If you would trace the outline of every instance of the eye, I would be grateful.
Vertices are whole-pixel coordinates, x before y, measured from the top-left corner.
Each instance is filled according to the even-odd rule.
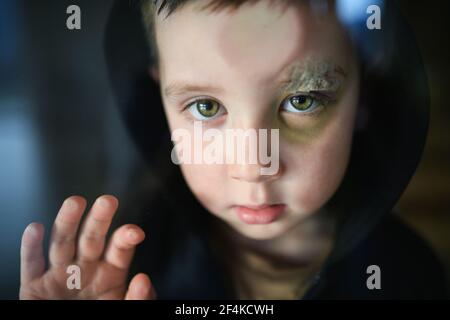
[[[314,111],[317,107],[321,105],[321,101],[315,97],[311,95],[305,94],[300,94],[298,95],[292,96],[286,99],[282,103],[281,108],[285,111],[296,113],[309,113]]]
[[[209,99],[199,99],[188,105],[187,109],[192,115],[192,116],[198,120],[210,120],[224,113],[223,107],[216,101]]]

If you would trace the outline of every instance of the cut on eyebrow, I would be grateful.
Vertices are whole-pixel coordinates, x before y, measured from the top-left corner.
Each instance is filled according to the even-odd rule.
[[[296,62],[292,63],[286,68],[289,73],[289,77],[281,82],[283,89],[287,91],[290,91],[302,89],[306,91],[321,90],[337,91],[341,87],[342,79],[347,77],[347,72],[340,66],[328,60],[318,61],[307,60],[300,63]]]

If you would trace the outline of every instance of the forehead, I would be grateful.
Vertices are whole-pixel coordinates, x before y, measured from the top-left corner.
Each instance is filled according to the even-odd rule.
[[[292,66],[304,60],[311,61],[311,55],[317,61],[328,60],[330,56],[336,57],[336,64],[341,64],[343,55],[342,45],[336,45],[336,24],[328,18],[324,19],[315,17],[306,5],[296,5],[262,0],[255,3],[245,3],[236,10],[223,9],[216,12],[201,9],[202,1],[195,1],[187,4],[167,17],[163,15],[156,17],[156,37],[160,58],[161,81],[195,81],[214,82],[231,80],[246,83],[269,84],[276,80],[286,78],[292,70]]]

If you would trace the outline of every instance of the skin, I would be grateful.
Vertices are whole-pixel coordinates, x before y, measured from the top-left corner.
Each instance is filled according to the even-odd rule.
[[[217,234],[227,237],[234,248],[256,250],[269,259],[288,261],[307,266],[315,265],[324,258],[332,246],[333,222],[322,217],[323,206],[334,193],[342,180],[348,162],[357,103],[359,81],[356,60],[343,31],[332,16],[325,19],[313,17],[307,8],[302,6],[272,7],[264,0],[255,4],[242,6],[238,11],[222,11],[212,14],[197,7],[205,0],[187,4],[166,19],[158,16],[155,23],[160,65],[149,72],[160,84],[164,107],[171,131],[177,128],[193,129],[193,122],[188,110],[181,111],[181,107],[190,99],[207,96],[220,102],[227,110],[222,116],[208,122],[207,126],[219,129],[280,129],[280,169],[277,174],[269,176],[259,175],[261,164],[182,165],[181,170],[192,192],[210,213],[218,217]],[[125,225],[117,229],[107,241],[106,235],[119,203],[113,195],[103,195],[94,203],[81,226],[80,221],[86,209],[86,200],[80,196],[71,196],[65,200],[54,221],[49,248],[49,265],[45,266],[43,246],[44,230],[42,224],[32,223],[24,231],[21,248],[21,299],[153,299],[157,295],[147,274],[137,274],[128,285],[126,280],[135,247],[144,240],[145,234],[137,225]],[[323,90],[322,85],[332,92],[333,100],[326,109],[321,106],[315,116],[280,111],[280,106],[293,86],[300,91]],[[288,209],[280,219],[265,225],[248,225],[239,220],[233,210],[234,205],[248,205],[261,203],[285,203]],[[67,266],[74,264],[81,266],[82,290],[66,289]],[[207,85],[215,88],[199,89],[198,85]],[[305,266],[305,274],[311,274],[311,269]],[[186,84],[191,88],[197,86],[196,90],[186,90]]]
[[[156,18],[155,25],[160,65],[151,72],[160,83],[165,111],[171,130],[182,128],[193,131],[193,115],[184,106],[196,99],[207,97],[220,103],[227,110],[220,116],[204,122],[205,126],[218,129],[280,129],[280,169],[276,175],[268,176],[259,175],[261,164],[181,164],[181,170],[192,192],[203,205],[224,224],[219,227],[229,234],[237,248],[250,247],[272,257],[278,256],[301,263],[320,257],[331,247],[333,222],[323,218],[319,213],[340,185],[348,163],[358,99],[359,82],[357,60],[344,32],[333,15],[324,18],[313,16],[306,6],[285,6],[269,5],[268,1],[244,5],[236,11],[220,11],[213,14],[200,8],[201,2],[187,5],[167,18],[163,15]],[[291,88],[301,91],[329,90],[333,100],[315,116],[280,111],[280,105]],[[241,221],[233,210],[235,205],[285,203],[288,211],[279,219],[266,225],[250,225]]]
[[[46,269],[43,248],[44,229],[42,224],[32,223],[25,230],[22,238],[21,251],[21,274],[20,299],[117,299],[138,300],[155,298],[156,294],[147,275],[141,273],[134,276],[130,283],[126,281],[130,264],[134,253],[135,247],[144,240],[145,234],[138,226],[129,224],[122,226],[115,231],[105,248],[106,242],[105,238],[113,217],[118,207],[118,200],[112,195],[103,195],[96,200],[80,228],[80,220],[86,208],[86,200],[80,196],[71,196],[64,201],[56,217],[52,230],[49,251],[49,265]],[[81,290],[68,290],[66,284],[68,276],[66,272],[68,266],[76,264],[81,270]]]

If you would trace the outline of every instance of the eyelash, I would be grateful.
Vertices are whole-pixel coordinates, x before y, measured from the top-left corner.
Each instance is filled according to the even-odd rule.
[[[297,92],[290,95],[283,99],[280,105],[280,111],[283,111],[294,114],[301,114],[301,116],[310,116],[314,117],[321,113],[322,109],[320,107],[326,108],[330,102],[334,102],[335,100],[330,92],[324,91],[311,91],[309,92]],[[316,107],[313,108],[313,110],[301,111],[300,110],[296,112],[282,110],[281,107],[287,102],[291,99],[297,96],[306,96],[312,98],[316,103]],[[219,104],[220,108],[225,108],[223,105],[215,99],[211,97],[200,97],[186,104],[182,107],[181,112],[184,113],[191,107],[203,100],[210,100],[215,102]],[[196,121],[211,122],[214,120],[227,113],[225,109],[225,111],[219,114],[219,110],[217,117],[216,115],[207,119],[203,119],[203,120],[195,118],[192,114],[187,115],[188,120],[192,121]]]
[[[310,109],[303,111],[297,109],[297,111],[286,111],[292,114],[300,114],[303,116],[317,116],[321,113],[322,109],[327,107],[331,102],[336,101],[333,97],[332,93],[325,91],[311,91],[309,92],[297,92],[283,99],[281,103],[281,107],[287,102],[289,103],[292,98],[300,96],[305,96],[313,99],[313,101],[316,105],[315,107],[311,107],[311,111]],[[284,109],[280,111],[285,111]]]
[[[182,107],[181,111],[184,115],[185,114],[187,113],[184,111],[188,111],[188,114],[186,116],[187,120],[192,121],[190,122],[197,121],[202,121],[205,123],[209,123],[223,115],[227,113],[226,110],[224,106],[214,98],[206,96],[202,96],[204,97],[199,97],[194,100],[190,102],[189,102]],[[219,104],[220,108],[221,108],[225,109],[225,111],[220,114],[214,116],[203,120],[195,118],[189,111],[188,108],[203,100],[208,100],[213,101]]]

